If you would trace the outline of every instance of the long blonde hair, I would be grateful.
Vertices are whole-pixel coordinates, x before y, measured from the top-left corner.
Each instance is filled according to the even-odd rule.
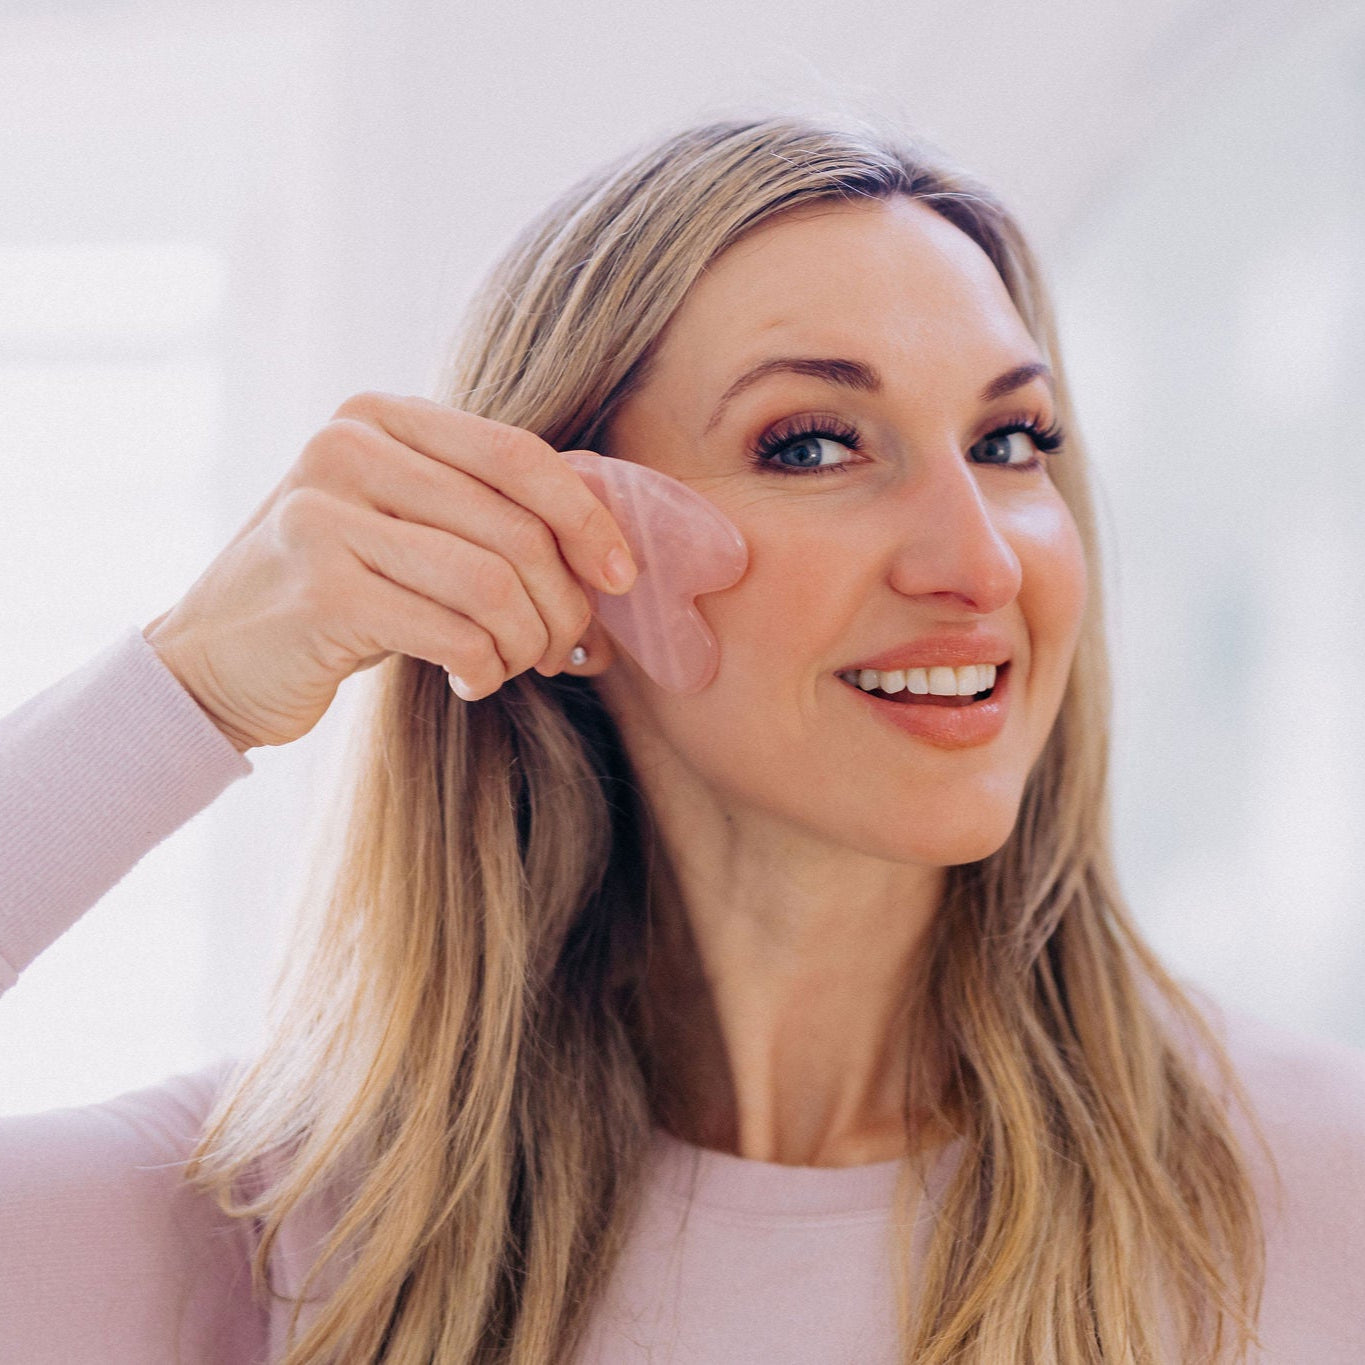
[[[757,224],[804,203],[907,195],[922,200],[983,247],[1056,376],[1058,413],[1071,436],[1054,478],[1079,527],[1090,569],[1090,599],[1065,697],[1006,844],[986,860],[951,869],[915,996],[911,1036],[941,1038],[948,1087],[936,1096],[924,1061],[906,1087],[964,1142],[965,1157],[944,1194],[912,1311],[906,1270],[900,1266],[902,1359],[924,1365],[1163,1360],[1163,1313],[1183,1362],[1241,1357],[1254,1338],[1265,1266],[1260,1210],[1229,1111],[1235,1099],[1269,1157],[1248,1099],[1215,1032],[1135,931],[1111,864],[1106,783],[1110,694],[1095,526],[1085,462],[1045,288],[1022,232],[989,190],[920,144],[863,127],[779,115],[714,122],[654,142],[575,185],[519,236],[474,300],[440,400],[536,433],[559,450],[605,441],[615,409],[641,380],[663,328],[707,263]],[[331,1361],[535,1363],[569,1360],[620,1251],[642,1179],[659,1086],[647,1047],[643,987],[653,835],[618,734],[589,680],[525,672],[476,704],[454,699],[438,666],[395,654],[375,672],[337,820],[333,864],[300,905],[263,1052],[226,1087],[195,1152],[189,1178],[234,1218],[257,1220],[253,1286],[268,1293],[273,1247],[324,1191],[337,1201],[311,1271],[296,1292],[286,1365]]]

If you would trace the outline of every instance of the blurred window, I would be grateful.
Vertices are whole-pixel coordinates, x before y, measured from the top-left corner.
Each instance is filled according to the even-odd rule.
[[[1365,1011],[1358,986],[1365,973],[1365,715],[1357,691],[1365,660],[1365,471],[1356,447],[1365,370],[1365,14],[1341,7],[1208,83],[1150,140],[1068,241],[1058,292],[1063,347],[1104,492],[1119,729],[1113,767],[1120,868],[1137,914],[1171,968],[1262,1017],[1365,1044]]]

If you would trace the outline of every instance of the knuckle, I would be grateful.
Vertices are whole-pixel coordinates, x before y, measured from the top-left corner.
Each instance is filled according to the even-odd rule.
[[[557,556],[557,544],[552,534],[541,519],[527,510],[519,509],[514,512],[506,543],[516,558],[526,561],[544,561]]]
[[[557,633],[566,638],[572,635],[574,643],[581,636],[592,619],[591,606],[581,587],[574,583],[567,594],[556,601],[555,618]]]
[[[502,660],[495,643],[490,639],[487,645],[479,651],[474,671],[481,685],[485,686],[494,691],[506,681],[509,671]]]
[[[485,604],[495,609],[504,609],[510,606],[519,594],[520,580],[509,563],[500,556],[491,553],[478,558],[470,572],[469,583],[471,591]]]
[[[377,390],[366,390],[348,397],[339,405],[334,414],[335,418],[354,418],[363,421],[375,419],[383,407],[392,401],[392,396]]]
[[[578,610],[574,618],[574,622],[571,632],[575,642],[586,632],[592,621],[592,609],[587,599],[579,590],[578,595]]]
[[[537,618],[532,629],[531,636],[527,649],[528,658],[525,666],[529,667],[545,655],[552,642],[552,636],[551,632],[542,619]]]
[[[556,612],[553,628],[539,658],[549,652],[553,661],[562,658],[584,635],[591,620],[591,612],[583,600],[581,610],[576,602],[567,609]]]
[[[620,536],[611,513],[603,504],[594,498],[589,507],[585,508],[576,528],[576,534],[583,539],[599,539],[614,543]]]
[[[480,641],[468,654],[465,666],[467,671],[461,675],[482,693],[496,691],[506,680],[509,671],[504,665],[494,640],[484,632]]]
[[[491,424],[486,434],[489,452],[499,464],[504,464],[517,473],[529,470],[535,460],[540,442],[538,438],[524,429],[501,423]]]
[[[507,646],[507,676],[514,676],[523,672],[532,667],[545,656],[549,641],[548,633],[541,627],[535,631],[534,636],[519,637],[514,643]]]
[[[316,542],[328,513],[329,498],[314,487],[302,486],[290,490],[277,505],[275,515],[281,539],[289,547],[304,547]]]
[[[496,663],[496,652],[491,638],[485,630],[471,622],[462,622],[455,639],[453,653],[456,671],[470,683],[480,682],[494,672]]]
[[[340,418],[329,422],[303,447],[298,464],[298,471],[304,482],[321,485],[335,478],[337,474],[349,468],[365,455],[372,428],[352,418]]]

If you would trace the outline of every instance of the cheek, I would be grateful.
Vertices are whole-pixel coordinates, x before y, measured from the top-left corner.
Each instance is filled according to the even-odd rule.
[[[769,661],[822,651],[822,631],[835,635],[848,624],[839,604],[847,597],[856,566],[851,563],[847,537],[814,535],[791,528],[784,534],[744,532],[750,553],[749,569],[741,583],[727,593],[716,594],[708,600],[708,613],[726,642],[725,648],[743,657]]]
[[[1065,657],[1058,660],[1064,674],[1081,627],[1089,592],[1088,569],[1079,530],[1069,509],[1058,495],[1054,503],[1035,509],[1015,543],[1022,570],[1021,601],[1035,648],[1061,650]]]

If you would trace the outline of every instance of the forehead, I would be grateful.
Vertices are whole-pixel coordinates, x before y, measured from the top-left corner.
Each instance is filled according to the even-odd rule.
[[[653,373],[657,378],[710,389],[738,368],[778,353],[849,355],[892,363],[899,357],[919,368],[963,368],[976,376],[984,366],[1038,357],[1038,350],[988,256],[970,237],[924,204],[902,195],[888,200],[810,205],[762,224],[713,260],[695,283],[661,337]]]

